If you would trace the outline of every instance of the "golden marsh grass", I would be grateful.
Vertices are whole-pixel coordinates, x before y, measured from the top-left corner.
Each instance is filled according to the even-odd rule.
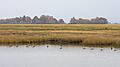
[[[30,44],[34,43],[43,44],[70,44],[75,45],[92,46],[105,46],[120,47],[120,24],[1,24],[0,27],[0,41],[1,45],[8,44]]]

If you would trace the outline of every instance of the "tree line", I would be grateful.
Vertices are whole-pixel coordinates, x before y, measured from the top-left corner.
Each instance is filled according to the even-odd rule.
[[[32,18],[28,16],[19,17],[13,18],[4,19],[0,19],[0,24],[66,24],[64,20],[62,19],[58,19],[58,20],[52,16],[47,15],[43,15],[39,17],[37,16],[36,16],[33,18]],[[97,17],[89,20],[90,19],[85,19],[81,18],[77,19],[74,17],[72,18],[71,18],[70,22],[67,24],[108,24],[108,20],[105,18],[101,17]]]

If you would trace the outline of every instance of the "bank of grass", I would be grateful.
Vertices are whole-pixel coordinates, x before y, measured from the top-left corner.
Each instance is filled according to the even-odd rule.
[[[29,44],[33,45],[40,44],[48,44],[61,45],[59,44],[66,45],[77,45],[97,47],[120,47],[120,25],[118,24],[81,24],[83,25],[79,24],[12,24],[3,24],[1,25],[0,26],[0,44],[4,46],[4,45],[9,46],[11,44],[19,44],[17,45]]]

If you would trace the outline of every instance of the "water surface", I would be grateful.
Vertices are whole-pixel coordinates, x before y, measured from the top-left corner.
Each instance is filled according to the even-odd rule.
[[[120,67],[120,51],[119,49],[115,50],[111,50],[110,48],[90,48],[86,47],[86,48],[81,47],[65,46],[64,45],[61,49],[61,46],[50,46],[49,44],[48,48],[45,44],[45,46],[33,47],[35,48],[31,47],[23,47],[25,46],[17,47],[10,47],[12,48],[6,47],[0,47],[0,67]]]

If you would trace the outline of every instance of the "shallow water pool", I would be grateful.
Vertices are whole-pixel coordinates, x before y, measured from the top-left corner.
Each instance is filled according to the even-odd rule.
[[[109,48],[98,48],[86,47],[64,46],[61,47],[61,46],[44,45],[42,46],[32,48],[34,47],[27,47],[23,46],[19,47],[0,47],[0,67],[120,67],[120,51],[119,49],[113,50],[112,50]]]

